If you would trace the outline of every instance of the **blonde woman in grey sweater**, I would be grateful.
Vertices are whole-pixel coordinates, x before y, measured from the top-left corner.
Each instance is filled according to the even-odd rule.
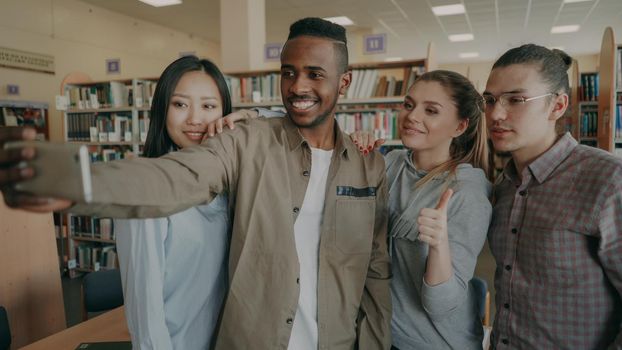
[[[478,316],[476,296],[470,285],[478,255],[485,241],[491,214],[490,194],[491,185],[487,178],[489,170],[489,156],[482,98],[466,78],[453,72],[439,70],[423,74],[409,90],[399,114],[399,128],[402,142],[407,149],[391,151],[386,157],[389,192],[389,228],[393,275],[392,288],[393,309],[392,324],[393,347],[397,349],[482,349],[483,326]],[[373,141],[367,134],[357,133],[351,136],[363,152],[368,151]]]

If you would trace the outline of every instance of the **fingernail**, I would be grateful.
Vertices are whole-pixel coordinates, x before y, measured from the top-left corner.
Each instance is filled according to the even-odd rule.
[[[212,133],[207,134],[211,137],[212,137],[215,135]]]
[[[366,151],[365,149],[363,152],[364,155],[367,155],[368,153],[367,149]]]
[[[223,129],[222,128],[218,128],[218,133],[222,133]]]
[[[368,150],[370,150],[370,151],[374,148],[371,146],[372,145],[368,146]]]
[[[361,146],[359,146],[359,150],[362,151],[363,149],[363,147]]]

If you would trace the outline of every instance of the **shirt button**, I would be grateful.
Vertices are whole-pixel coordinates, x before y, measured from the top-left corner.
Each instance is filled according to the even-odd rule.
[[[293,319],[292,318],[288,318],[286,321],[287,324],[290,325],[293,323]]]
[[[297,207],[294,207],[293,210],[294,213],[297,213],[301,210]]]
[[[508,272],[509,271],[511,270],[511,266],[510,265],[506,265],[505,268]]]
[[[527,191],[523,190],[519,192],[520,197],[521,196],[525,196],[527,195]]]
[[[502,339],[502,343],[506,345],[510,344],[509,343],[509,340],[507,339]]]
[[[512,228],[511,231],[511,233],[515,234],[519,231],[515,228]]]
[[[311,174],[310,173],[308,170],[304,170],[306,171],[303,171],[302,175],[306,177],[307,177]]]
[[[510,307],[509,303],[505,303],[504,306],[504,308],[509,309]]]
[[[297,284],[299,284],[299,278],[297,278],[296,281]]]

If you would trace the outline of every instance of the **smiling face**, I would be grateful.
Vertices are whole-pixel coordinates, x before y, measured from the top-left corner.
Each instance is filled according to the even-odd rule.
[[[166,128],[169,135],[172,140],[178,147],[182,148],[193,145],[199,144],[202,140],[206,132],[207,125],[221,117],[223,113],[221,97],[217,86],[213,78],[203,71],[191,71],[182,75],[178,82],[170,99],[168,109],[166,120]]]
[[[485,111],[490,137],[496,150],[510,152],[524,159],[531,159],[545,151],[555,138],[555,122],[565,111],[567,104],[567,95],[561,95],[534,99],[524,103],[505,107],[497,101],[494,105],[486,105]],[[541,79],[537,64],[513,64],[508,66],[493,69],[488,79],[484,95],[491,95],[497,98],[504,93],[528,98],[544,95],[552,92],[548,86]]]
[[[433,81],[420,81],[411,87],[398,116],[401,139],[405,146],[418,152],[425,151],[437,154],[449,154],[449,148],[453,138],[462,134],[468,125],[468,120],[459,118],[457,109],[451,97],[446,90],[440,83]]]
[[[284,105],[289,116],[296,126],[303,128],[312,128],[322,124],[334,113],[339,95],[344,93],[349,85],[351,77],[350,73],[339,72],[337,56],[333,45],[341,45],[329,39],[309,36],[300,36],[287,41],[281,56],[281,91]]]

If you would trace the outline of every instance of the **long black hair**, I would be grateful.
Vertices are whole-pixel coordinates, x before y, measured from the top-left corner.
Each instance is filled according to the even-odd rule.
[[[206,59],[200,59],[195,56],[186,56],[178,59],[173,62],[164,70],[159,79],[156,86],[150,113],[150,122],[147,136],[143,152],[143,156],[153,158],[159,157],[169,152],[178,148],[171,138],[166,128],[166,121],[170,100],[179,81],[183,74],[194,71],[200,71],[204,72],[214,79],[221,97],[223,116],[230,114],[232,110],[230,94],[224,77],[222,73],[214,63]]]

